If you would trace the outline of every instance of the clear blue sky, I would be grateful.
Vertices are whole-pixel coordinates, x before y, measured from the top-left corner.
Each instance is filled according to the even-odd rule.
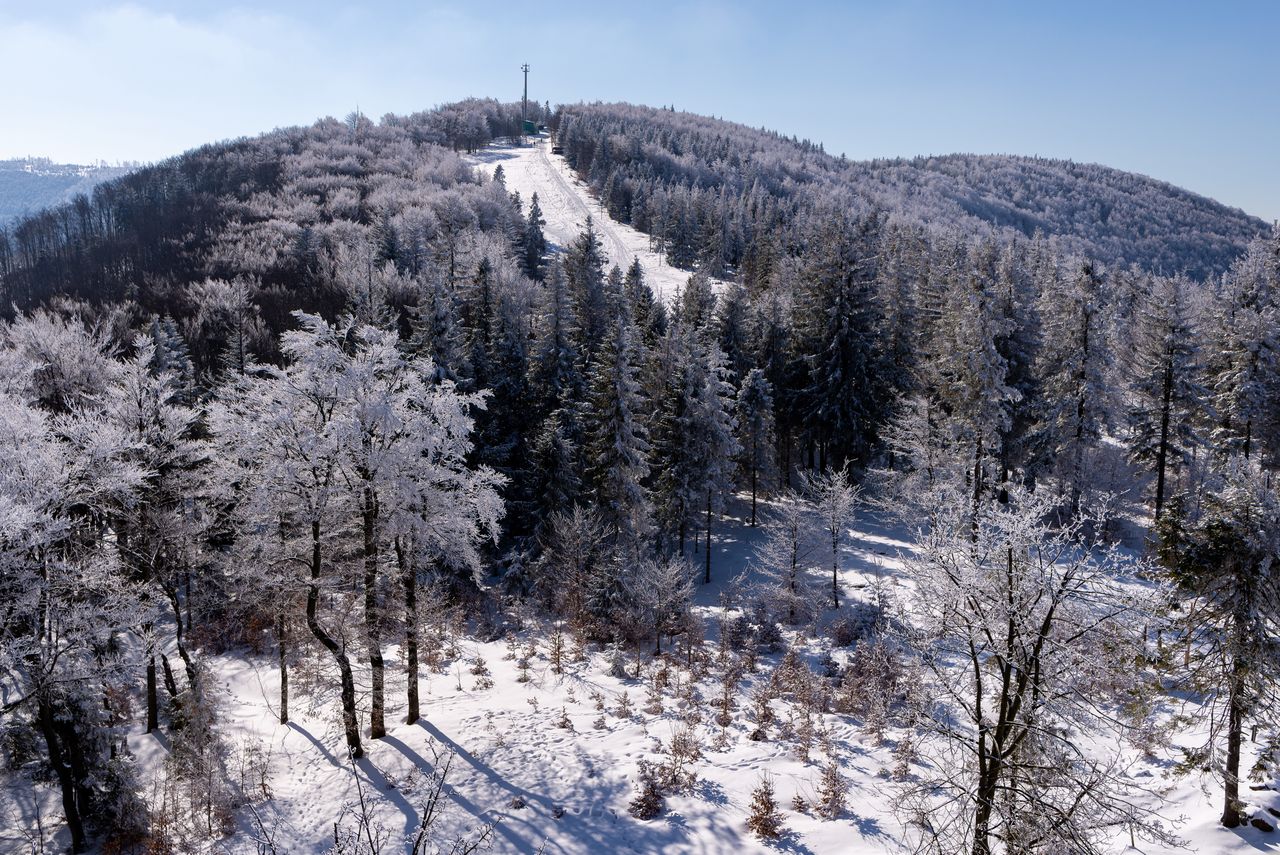
[[[624,100],[706,113],[823,142],[828,151],[856,158],[956,152],[1035,154],[1108,164],[1179,184],[1270,220],[1280,215],[1280,1],[975,2],[938,0],[842,2],[565,2],[383,2],[194,0],[113,2],[77,0],[0,0],[0,157],[34,154],[66,161],[158,159],[198,144],[349,113],[357,105],[370,116],[417,110],[470,95],[519,98],[521,61],[531,63],[530,94],[539,101]]]

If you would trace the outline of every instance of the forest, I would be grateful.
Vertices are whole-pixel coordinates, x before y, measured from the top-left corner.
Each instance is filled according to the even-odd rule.
[[[1134,757],[1167,758],[1168,773],[1195,776],[1222,827],[1272,830],[1280,762],[1280,587],[1275,576],[1280,547],[1280,233],[1240,212],[1141,176],[1060,161],[968,155],[859,164],[781,135],[670,110],[594,104],[537,107],[570,166],[613,220],[635,227],[688,281],[670,301],[654,295],[638,260],[607,257],[590,218],[570,246],[549,243],[540,209],[466,158],[521,135],[521,104],[473,99],[408,116],[349,116],[207,147],[137,170],[0,231],[0,772],[57,797],[42,825],[5,803],[5,822],[43,845],[48,824],[73,852],[199,852],[234,838],[250,852],[291,851],[258,816],[271,787],[228,736],[219,668],[235,658],[267,663],[278,722],[324,703],[352,769],[399,723],[432,718],[422,681],[433,671],[493,683],[483,659],[463,662],[458,638],[508,646],[513,669],[583,662],[647,691],[645,711],[610,706],[617,719],[682,714],[668,746],[640,765],[621,807],[640,823],[696,790],[697,766],[735,740],[784,744],[818,771],[817,792],[784,806],[765,771],[745,807],[752,836],[784,840],[786,822],[848,818],[851,781],[828,735],[841,722],[894,753],[888,781],[906,852],[1116,853],[1136,839],[1165,852],[1179,844],[1177,818],[1161,813],[1161,785],[1137,775]],[[435,806],[451,792],[440,772],[403,847],[353,807],[316,852],[474,852],[494,841],[493,825],[441,830]],[[872,517],[911,535],[899,586],[843,584],[851,524]],[[159,771],[132,756],[138,733],[163,734],[169,751]],[[743,563],[718,559],[730,526],[755,532]],[[720,601],[700,605],[698,590],[715,583]]]

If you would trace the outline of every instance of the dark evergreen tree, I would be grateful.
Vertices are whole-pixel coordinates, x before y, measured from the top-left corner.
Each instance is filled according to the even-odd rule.
[[[739,466],[742,481],[749,488],[751,495],[751,514],[749,524],[754,528],[757,523],[757,497],[763,487],[766,491],[774,481],[775,456],[774,405],[771,387],[762,369],[752,369],[743,380],[736,400],[735,413],[740,447]]]
[[[1167,493],[1167,474],[1176,467],[1189,463],[1199,442],[1196,420],[1207,396],[1200,382],[1198,334],[1189,303],[1189,283],[1179,278],[1149,280],[1137,307],[1126,361],[1129,391],[1127,413],[1129,431],[1128,444],[1131,459],[1151,467],[1155,477],[1153,511],[1156,522],[1160,520]]]
[[[547,243],[542,228],[545,224],[537,193],[534,193],[531,198],[528,213],[525,220],[526,224],[523,239],[523,245],[525,269],[528,275],[535,280],[542,280],[543,259],[547,251]]]
[[[1206,698],[1200,709],[1208,728],[1206,744],[1187,751],[1187,767],[1212,769],[1223,781],[1224,800],[1221,824],[1232,829],[1247,821],[1240,793],[1240,766],[1246,726],[1250,720],[1276,726],[1274,714],[1280,701],[1280,646],[1276,641],[1280,620],[1280,586],[1276,585],[1274,568],[1280,557],[1280,499],[1271,483],[1273,477],[1255,461],[1233,456],[1213,478],[1208,492],[1198,506],[1179,498],[1159,522],[1159,555],[1185,601],[1173,617],[1187,651],[1181,677]]]

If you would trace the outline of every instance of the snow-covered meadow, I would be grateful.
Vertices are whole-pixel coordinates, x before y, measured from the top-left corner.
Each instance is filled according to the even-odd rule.
[[[647,649],[626,651],[626,669],[639,676],[613,677],[609,651],[595,644],[577,652],[567,639],[562,674],[550,662],[551,625],[534,620],[486,642],[463,629],[440,668],[422,674],[423,720],[404,726],[399,656],[388,650],[388,736],[366,742],[367,757],[353,763],[346,758],[333,674],[296,689],[291,723],[278,725],[279,678],[273,657],[236,654],[213,659],[221,727],[233,751],[231,771],[246,779],[252,807],[236,812],[236,832],[209,851],[235,853],[272,851],[302,855],[327,851],[333,844],[334,824],[354,828],[361,788],[390,853],[416,830],[425,781],[451,752],[450,806],[440,830],[452,839],[496,820],[491,845],[494,853],[732,853],[736,852],[871,853],[910,851],[910,830],[895,808],[904,783],[894,779],[895,749],[904,732],[892,726],[879,741],[854,716],[821,715],[809,759],[800,758],[793,726],[798,707],[785,697],[772,702],[777,721],[763,741],[753,741],[752,691],[769,680],[784,654],[760,654],[756,674],[745,674],[725,733],[713,720],[721,687],[716,659],[723,604],[736,584],[751,583],[750,558],[760,530],[745,525],[746,499],[739,495],[713,542],[713,583],[697,588],[695,610],[709,632],[700,652],[706,662],[690,696],[683,641],[669,648],[670,683],[661,693],[662,712],[646,709],[657,664]],[[1218,825],[1216,784],[1207,776],[1174,777],[1169,753],[1146,759],[1132,751],[1134,783],[1161,795],[1150,803],[1194,853],[1217,855],[1277,849],[1274,836],[1247,827],[1228,831]],[[902,559],[912,553],[913,532],[861,511],[842,550],[840,582],[846,613],[890,591],[909,597]],[[629,815],[640,760],[658,760],[688,718],[692,696],[702,757],[692,765],[699,780],[690,792],[670,796],[663,815],[645,822]],[[788,832],[774,844],[763,844],[745,828],[751,793],[766,773],[773,781]],[[823,763],[835,756],[848,783],[848,806],[840,818],[828,820],[791,808],[794,795],[813,803]],[[837,614],[828,610],[811,627],[785,631],[786,643],[815,674],[822,674],[825,652],[842,664],[853,650],[834,646],[826,629]],[[128,738],[145,780],[160,779],[167,737],[137,731]],[[367,721],[368,673],[357,669],[358,707]],[[823,569],[813,567],[805,583],[819,598],[827,582]],[[1275,793],[1255,793],[1257,804],[1280,809]],[[516,661],[533,649],[525,683]],[[911,763],[916,772],[931,762],[923,755]],[[629,714],[618,709],[626,694]],[[1163,851],[1140,845],[1133,852]]]

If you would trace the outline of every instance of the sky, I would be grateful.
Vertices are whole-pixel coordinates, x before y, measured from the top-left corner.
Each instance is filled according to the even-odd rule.
[[[1280,3],[1272,0],[1160,0],[957,2],[950,0],[773,0],[526,2],[387,2],[194,0],[113,2],[78,0],[0,0],[0,157],[47,156],[61,162],[155,161],[201,144],[360,111],[370,116],[413,112],[473,95],[519,100],[522,62],[530,63],[530,97],[541,102],[627,101],[709,114],[823,143],[827,151],[859,159],[959,152],[1037,155],[1100,163],[1169,181],[1271,221],[1280,216]]]

